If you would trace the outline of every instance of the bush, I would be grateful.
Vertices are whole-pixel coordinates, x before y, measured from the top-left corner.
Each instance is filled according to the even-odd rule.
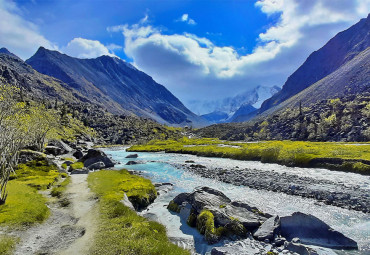
[[[78,162],[74,163],[70,165],[70,169],[73,171],[74,170],[83,169],[84,165],[84,163],[82,162]]]

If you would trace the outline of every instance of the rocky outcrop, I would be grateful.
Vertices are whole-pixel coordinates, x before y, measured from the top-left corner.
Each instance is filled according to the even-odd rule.
[[[219,191],[208,187],[196,188],[193,193],[182,193],[175,197],[168,206],[169,210],[179,213],[181,217],[185,218],[190,226],[196,227],[200,233],[205,235],[205,238],[208,243],[215,243],[219,241],[222,236],[246,236],[247,231],[254,231],[267,219],[267,215],[260,213],[258,209],[239,202],[232,202],[226,195]]]
[[[353,240],[347,237],[341,233],[332,229],[329,225],[317,218],[311,215],[307,215],[299,212],[295,212],[290,216],[281,217],[281,235],[285,237],[289,240],[291,240],[298,237],[303,244],[307,244],[314,245],[331,248],[340,249],[358,249],[357,243]]]
[[[82,162],[83,162],[85,167],[88,168],[92,165],[97,163],[100,162],[104,164],[104,167],[102,168],[109,168],[114,166],[114,164],[112,160],[103,152],[99,150],[93,149],[89,149],[87,154],[83,156],[80,160],[77,161]]]

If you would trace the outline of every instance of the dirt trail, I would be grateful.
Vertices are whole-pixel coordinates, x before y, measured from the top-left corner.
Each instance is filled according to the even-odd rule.
[[[20,236],[21,240],[14,253],[15,255],[34,254],[87,254],[88,249],[95,231],[96,221],[96,200],[94,200],[93,195],[88,188],[87,183],[87,174],[71,175],[71,183],[67,186],[66,195],[70,201],[70,205],[64,208],[60,206],[57,200],[51,199],[49,206],[51,214],[47,221],[41,224],[34,226],[27,230],[16,233]]]

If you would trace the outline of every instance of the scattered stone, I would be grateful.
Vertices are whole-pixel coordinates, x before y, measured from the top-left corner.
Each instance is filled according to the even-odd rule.
[[[195,163],[195,161],[191,160],[186,160],[185,163]]]
[[[140,164],[138,162],[134,161],[129,161],[125,164],[128,165],[133,165]]]
[[[138,154],[131,154],[125,157],[126,158],[138,158]]]

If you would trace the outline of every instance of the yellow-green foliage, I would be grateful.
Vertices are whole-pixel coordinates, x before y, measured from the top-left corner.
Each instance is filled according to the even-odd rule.
[[[178,204],[177,205],[174,201],[170,201],[169,205],[167,207],[168,210],[178,213],[180,212],[180,208]]]
[[[220,227],[216,228],[214,224],[214,215],[208,210],[202,210],[200,214],[198,216],[196,222],[196,226],[199,232],[204,235],[207,241],[215,240],[216,239],[221,236],[224,232],[224,228]]]
[[[61,166],[62,168],[66,170],[68,167],[69,166],[65,163],[64,162]]]
[[[150,221],[138,215],[120,202],[125,191],[129,197],[130,194],[140,194],[144,197],[152,196],[155,191],[154,187],[150,181],[138,176],[134,176],[123,170],[119,171],[104,170],[98,172],[90,173],[88,177],[89,188],[99,196],[99,215],[98,230],[91,248],[88,254],[101,254],[114,255],[118,254],[137,255],[154,255],[171,254],[176,255],[189,254],[191,253],[173,244],[167,239],[165,227],[155,222]]]
[[[50,188],[53,183],[58,179],[59,175],[58,169],[55,165],[51,164],[46,160],[34,160],[23,164],[19,164],[17,169],[15,173],[11,178],[23,183],[41,190],[45,189]]]
[[[70,165],[70,169],[73,170],[82,169],[84,167],[84,163],[82,162],[77,162],[75,163],[74,163]]]
[[[272,162],[292,166],[296,166],[311,167],[310,163],[313,159],[328,158],[338,158],[350,161],[344,166],[336,166],[336,170],[350,171],[365,174],[370,174],[369,166],[363,163],[359,163],[358,160],[370,160],[370,143],[363,143],[359,145],[351,143],[327,142],[280,141],[264,141],[252,143],[237,143],[222,141],[215,139],[185,139],[177,141],[172,140],[166,141],[154,141],[150,142],[146,145],[135,145],[127,150],[132,152],[143,151],[162,151],[178,153],[192,154],[201,156],[220,157],[230,158],[242,160],[260,160],[263,162]],[[222,147],[218,145],[227,145]]]
[[[7,224],[5,225],[16,227],[24,225],[29,225],[36,222],[41,222],[48,217],[49,213],[49,208],[45,205],[46,199],[40,194],[38,194],[36,189],[29,186],[23,182],[17,180],[13,180],[8,183],[8,197],[5,204],[0,206],[0,225]]]
[[[51,196],[60,198],[65,191],[67,187],[67,186],[70,182],[70,178],[69,176],[66,178],[59,184],[54,187],[53,188],[51,191]]]
[[[76,159],[69,157],[63,157],[62,160],[74,162],[76,161]]]
[[[17,237],[5,235],[0,235],[0,254],[5,255],[11,255],[14,248],[19,239]]]
[[[117,198],[122,198],[125,192],[127,196],[136,208],[146,204],[147,205],[155,199],[157,195],[155,188],[151,181],[142,177],[136,175],[130,174],[127,170],[123,170],[118,171],[112,170],[106,170],[93,173],[88,176],[90,185],[94,188],[94,192],[98,194],[99,196],[106,195]]]

